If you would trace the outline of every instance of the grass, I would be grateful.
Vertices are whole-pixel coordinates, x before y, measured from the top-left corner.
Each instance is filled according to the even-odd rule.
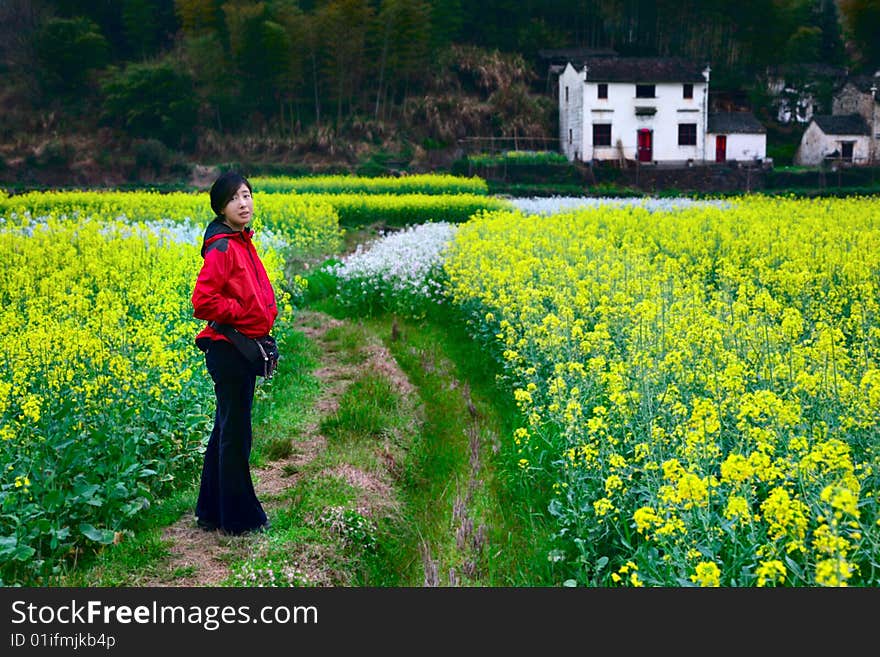
[[[158,565],[169,553],[167,542],[162,539],[162,530],[181,516],[194,508],[197,490],[193,485],[176,492],[141,515],[137,528],[122,533],[121,540],[77,563],[61,580],[61,586],[80,587],[100,587],[137,586],[140,580],[155,574]]]
[[[334,414],[327,417],[321,422],[321,430],[330,438],[350,437],[357,438],[382,437],[396,421],[395,412],[399,400],[387,378],[374,373],[368,373],[350,385],[340,401],[339,408]]]
[[[425,407],[425,427],[421,441],[414,448],[407,490],[409,506],[424,537],[432,537],[445,545],[445,558],[461,560],[475,562],[476,570],[470,584],[485,586],[520,586],[547,585],[553,581],[552,569],[546,557],[552,530],[542,521],[549,498],[540,485],[521,479],[510,437],[521,420],[514,401],[496,384],[497,364],[464,331],[461,324],[441,316],[423,322],[403,322],[400,341],[388,345],[418,391]],[[484,527],[487,534],[483,545],[475,535],[470,553],[462,554],[459,546],[449,544],[449,518],[454,516],[463,497],[471,497],[464,526]]]
[[[496,366],[456,323],[438,318],[408,321],[382,316],[367,320],[349,318],[343,325],[327,330],[326,338],[340,362],[364,367],[364,353],[379,340],[390,350],[416,391],[416,399],[404,399],[385,376],[366,367],[349,384],[339,402],[339,410],[323,418],[319,424],[328,441],[325,448],[315,460],[289,469],[296,482],[286,493],[283,508],[275,513],[268,543],[261,551],[233,564],[229,585],[328,585],[386,587],[434,585],[495,586],[538,586],[554,584],[553,566],[547,559],[551,533],[543,512],[549,497],[536,482],[523,480],[507,445],[519,418],[515,404],[496,387]],[[390,498],[382,512],[369,519],[358,512],[365,494],[332,474],[345,466],[379,479],[393,461]],[[324,581],[316,581],[308,566],[320,558]]]
[[[271,504],[272,529],[255,539],[228,538],[227,561],[231,574],[220,586],[494,586],[554,586],[553,566],[547,559],[552,533],[546,522],[547,489],[539,482],[522,479],[509,438],[520,420],[516,406],[496,384],[497,366],[453,318],[432,316],[416,321],[391,317],[346,318],[325,299],[312,304],[344,321],[327,331],[320,345],[295,330],[282,333],[282,357],[276,377],[260,386],[255,404],[253,466],[292,455],[309,425],[317,425],[327,442],[311,461],[283,464],[282,475],[291,479],[287,490],[265,503]],[[162,539],[162,529],[193,509],[197,488],[197,481],[147,512],[125,539],[77,566],[64,583],[75,586],[135,586],[159,574],[171,581],[195,574],[190,566],[164,572],[170,545]],[[349,375],[337,410],[319,417],[314,403],[322,391],[312,371],[333,361]],[[414,389],[406,394],[394,385],[384,370],[367,361],[379,346],[388,349]],[[354,473],[370,485],[362,486],[348,479]]]
[[[303,334],[292,330],[285,330],[280,335],[279,344],[280,356],[277,373],[268,381],[259,378],[255,398],[252,422],[254,436],[251,459],[252,465],[259,466],[268,461],[281,460],[293,451],[291,439],[298,436],[309,416],[311,403],[318,391],[318,383],[311,374],[319,356],[314,351],[314,347]]]
[[[61,577],[62,585],[83,587],[136,586],[160,572],[162,563],[169,555],[169,543],[162,538],[163,529],[193,511],[198,493],[198,477],[191,481],[183,482],[178,490],[140,515],[135,526],[121,533],[119,542],[107,546],[97,552],[83,556]],[[311,373],[316,361],[313,346],[300,332],[284,331],[280,342],[283,355],[276,374],[270,381],[260,383],[256,392],[253,421],[254,439],[251,460],[252,466],[282,457],[292,449],[291,437],[299,434],[311,411],[311,403],[317,391],[317,383]],[[172,580],[188,574],[178,569],[167,576]]]

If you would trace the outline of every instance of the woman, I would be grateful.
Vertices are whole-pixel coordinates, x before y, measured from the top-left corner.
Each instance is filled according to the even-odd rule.
[[[212,323],[231,325],[249,337],[268,335],[278,314],[274,290],[251,240],[253,232],[248,226],[253,216],[252,187],[245,177],[236,172],[227,172],[217,178],[210,190],[211,207],[217,216],[206,228],[201,251],[204,261],[198,276],[192,296],[195,317],[209,322],[196,336],[196,344],[205,354],[206,366],[214,382],[216,409],[213,428],[205,454],[198,500],[195,511],[199,527],[209,531],[216,529],[235,535],[250,531],[267,529],[269,522],[253,488],[249,465],[252,437],[251,415],[256,379],[245,358],[225,336],[212,327]]]

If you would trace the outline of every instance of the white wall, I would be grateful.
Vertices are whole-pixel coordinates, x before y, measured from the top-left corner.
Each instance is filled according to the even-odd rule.
[[[570,161],[576,159],[583,160],[583,74],[576,71],[569,62],[559,77],[559,137],[562,151]],[[568,91],[568,97],[566,101],[566,87]]]
[[[652,129],[653,133],[653,161],[702,161],[704,156],[705,128],[705,96],[707,83],[694,83],[693,99],[683,99],[683,85],[679,83],[655,83],[655,98],[635,98],[636,83],[608,83],[608,99],[597,99],[598,83],[590,82],[587,72],[588,80],[585,86],[582,159],[612,160],[620,157],[619,139],[625,158],[632,160],[637,158],[637,131],[642,128]],[[611,123],[611,147],[594,147],[592,141],[592,123]],[[692,123],[696,125],[696,146],[678,146],[678,123]],[[655,107],[657,112],[651,116],[636,116],[635,107]]]
[[[809,166],[820,164],[826,152],[830,152],[834,150],[833,148],[826,148],[827,140],[825,135],[814,122],[811,122],[804,133],[797,151],[793,159],[794,165]]]
[[[726,160],[749,161],[766,158],[766,134],[760,133],[731,133],[726,135]],[[715,139],[717,134],[708,132],[706,159],[711,162],[715,160]]]
[[[815,122],[811,122],[804,134],[797,152],[794,158],[794,164],[804,166],[814,166],[820,164],[825,156],[835,151],[840,151],[840,142],[845,141],[855,142],[853,150],[853,164],[867,164],[870,160],[870,142],[867,135],[827,135],[819,129]]]

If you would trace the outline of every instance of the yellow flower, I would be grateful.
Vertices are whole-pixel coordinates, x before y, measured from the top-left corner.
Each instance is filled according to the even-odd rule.
[[[720,570],[714,562],[702,562],[696,565],[695,573],[690,576],[691,581],[697,583],[702,587],[716,587],[720,586]]]
[[[739,454],[731,453],[720,466],[722,482],[737,484],[746,481],[752,476],[753,472],[751,465],[748,460],[743,455]]]
[[[653,528],[662,524],[662,519],[656,514],[655,510],[649,507],[641,507],[634,512],[633,519],[636,524],[636,528],[639,533],[647,535],[648,531]]]
[[[685,474],[685,471],[679,460],[674,458],[666,461],[662,464],[663,470],[664,478],[672,482],[676,482],[679,478]]]
[[[840,559],[832,558],[818,561],[816,565],[816,582],[820,585],[825,586],[846,587],[848,579],[850,579],[854,573],[854,569],[853,565],[844,559]]]
[[[761,561],[756,571],[757,577],[757,587],[763,587],[777,583],[781,584],[785,582],[786,569],[782,561],[774,559],[773,560]]]
[[[859,518],[860,513],[858,509],[858,496],[851,489],[838,485],[829,485],[824,488],[820,495],[820,499],[824,502],[830,503],[833,508],[854,518]]]
[[[602,498],[593,503],[594,511],[599,518],[615,510],[614,504],[607,498]]]
[[[605,483],[605,490],[607,495],[611,496],[615,491],[619,491],[623,489],[623,482],[621,478],[616,474],[612,474],[606,478]]]
[[[27,420],[33,423],[39,422],[41,415],[42,399],[39,395],[31,394],[22,403],[22,412],[19,416],[20,420],[25,421]]]
[[[695,506],[700,507],[706,507],[709,501],[708,486],[708,481],[692,473],[685,473],[679,480],[677,484],[677,497],[679,501],[684,502],[684,508],[689,509]]]
[[[785,547],[790,551],[796,549],[803,550],[802,543],[806,533],[809,509],[804,503],[791,497],[787,491],[781,488],[775,488],[761,505],[761,509],[765,519],[769,523],[768,534],[772,540],[789,539]]]
[[[729,520],[736,520],[741,524],[747,524],[751,518],[749,503],[743,496],[731,495],[728,499],[724,514],[725,518]]]

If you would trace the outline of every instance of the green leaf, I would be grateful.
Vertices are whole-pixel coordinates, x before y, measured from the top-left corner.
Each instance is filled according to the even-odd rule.
[[[34,548],[24,544],[20,544],[16,536],[2,536],[0,539],[0,556],[7,557],[19,561],[25,561],[33,556],[36,553]]]
[[[78,496],[84,498],[86,501],[98,491],[101,485],[96,484],[85,484],[81,482],[74,486],[74,493]]]
[[[99,529],[88,523],[80,523],[79,528],[81,533],[91,540],[106,545],[112,543],[114,539],[114,532],[106,529]]]
[[[35,554],[35,550],[33,547],[26,545],[18,545],[15,549],[12,554],[12,558],[18,561],[25,561],[31,558]]]
[[[114,498],[123,498],[127,497],[129,493],[128,489],[125,484],[121,482],[117,482],[114,486],[111,492],[111,496]]]
[[[16,536],[0,536],[0,556],[12,553],[17,545],[18,540]]]

